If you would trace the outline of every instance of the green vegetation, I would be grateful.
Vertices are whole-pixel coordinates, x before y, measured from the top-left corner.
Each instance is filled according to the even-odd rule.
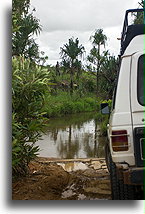
[[[142,13],[138,13],[136,14],[132,14],[135,16],[134,20],[134,24],[144,24],[144,14]],[[139,7],[144,8],[144,0],[141,0],[139,3],[138,1]]]
[[[70,38],[68,44],[66,44],[62,47],[60,48],[61,50],[60,55],[61,53],[62,60],[62,64],[66,72],[67,71],[70,75],[70,92],[73,93],[74,87],[74,77],[76,74],[77,78],[79,78],[81,74],[81,70],[82,64],[79,58],[81,58],[83,54],[85,49],[84,48],[82,45],[79,45],[79,40],[78,38],[74,40],[73,38]]]
[[[90,55],[88,57],[88,61],[92,63],[96,72],[95,71],[96,79],[96,93],[98,93],[99,80],[99,76],[101,65],[107,52],[103,52],[101,56],[101,45],[104,45],[105,48],[105,44],[107,40],[107,38],[105,34],[103,34],[103,29],[97,29],[94,34],[90,37],[90,41],[92,41],[93,48],[90,51]]]
[[[110,54],[108,50],[102,50],[104,44],[105,45],[107,38],[102,29],[97,29],[90,39],[92,43],[92,48],[88,57],[87,58],[87,65],[82,64],[82,57],[85,52],[84,46],[80,43],[78,38],[70,38],[69,41],[60,48],[60,54],[62,61],[59,65],[58,61],[56,66],[45,65],[47,58],[44,52],[40,52],[38,44],[37,45],[33,36],[40,33],[42,29],[38,19],[34,15],[35,8],[31,13],[30,10],[30,0],[13,0],[12,19],[12,53],[13,57],[12,62],[12,163],[13,175],[25,174],[27,171],[27,166],[31,159],[35,158],[39,149],[34,143],[41,137],[46,121],[50,117],[59,117],[67,114],[96,111],[96,119],[101,122],[101,134],[106,135],[106,125],[108,121],[108,116],[101,115],[99,108],[101,101],[110,102],[112,95],[118,68],[118,59]]]
[[[43,57],[40,57],[40,53],[44,55],[44,53],[39,51],[39,47],[34,38],[33,37],[34,35],[38,35],[41,31],[42,29],[40,25],[39,21],[34,15],[35,8],[31,13],[30,10],[30,0],[12,0],[12,55],[15,56],[25,56],[25,58],[29,58],[31,61],[40,62],[46,62],[44,61],[48,58],[47,56]]]
[[[47,117],[59,117],[68,114],[78,113],[83,112],[87,112],[96,111],[98,107],[99,103],[96,99],[95,97],[90,97],[89,95],[84,97],[81,97],[77,96],[77,92],[76,95],[74,92],[73,96],[72,96],[66,92],[62,91],[61,90],[57,96],[49,95],[48,96],[46,99],[46,103],[44,109],[45,112]]]
[[[13,95],[12,104],[12,165],[14,174],[20,174],[26,172],[29,161],[35,157],[38,151],[38,147],[34,146],[35,142],[38,140],[41,135],[42,130],[43,132],[44,122],[47,120],[43,116],[42,108],[44,104],[44,94],[47,87],[48,89],[48,73],[46,69],[43,69],[39,66],[31,64],[31,62],[21,57],[15,58],[15,56],[12,60],[12,72],[13,70],[12,79],[12,97]]]
[[[36,141],[40,138],[46,118],[43,117],[42,107],[44,106],[44,99],[45,91],[49,90],[48,85],[49,78],[47,69],[40,66],[36,65],[36,62],[44,62],[45,58],[40,58],[39,53],[38,46],[32,36],[36,34],[40,33],[41,29],[39,22],[40,21],[29,12],[30,4],[30,0],[13,0],[12,21],[12,53],[13,57],[12,62],[12,170],[14,176],[27,173],[27,166],[30,160],[36,157],[39,148],[34,145]]]

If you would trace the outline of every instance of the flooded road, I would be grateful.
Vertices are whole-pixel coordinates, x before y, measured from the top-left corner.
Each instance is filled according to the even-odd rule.
[[[79,158],[104,157],[104,147],[106,139],[105,137],[100,137],[99,134],[99,124],[97,120],[95,118],[95,114],[94,112],[92,113],[84,113],[66,116],[62,118],[54,118],[49,120],[48,127],[46,132],[42,137],[42,139],[35,143],[40,146],[40,151],[39,156],[44,157],[51,157],[64,159],[67,158],[67,159],[72,158],[72,159]]]

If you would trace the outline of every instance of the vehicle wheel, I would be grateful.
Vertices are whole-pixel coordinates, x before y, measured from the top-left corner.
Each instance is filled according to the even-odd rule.
[[[105,158],[107,167],[110,173],[110,152],[109,145],[107,143],[105,146]]]
[[[144,187],[145,186],[137,186],[135,187],[136,189],[135,199],[141,200],[145,200]]]
[[[124,184],[123,180],[119,180],[119,196],[120,200],[134,200],[135,198],[135,187],[132,185],[130,185]]]
[[[132,200],[137,199],[136,196],[135,191],[135,187],[132,185],[130,185],[124,184],[123,180],[118,178],[117,173],[116,166],[114,162],[112,160],[111,155],[109,150],[108,151],[108,158],[106,158],[106,163],[108,160],[108,163],[110,170],[111,189],[112,196],[112,200]],[[109,149],[109,147],[107,148]]]
[[[112,200],[118,200],[120,199],[119,194],[119,184],[117,176],[116,167],[113,161],[112,160],[111,156],[109,153],[108,159],[109,163],[108,163],[110,167],[109,166],[110,170],[110,173],[111,187]]]
[[[119,199],[121,200],[125,200],[125,192],[127,192],[126,187],[125,189],[124,183],[122,179],[121,179],[118,181],[119,185]]]
[[[123,200],[134,200],[136,195],[135,192],[135,186],[131,185],[124,184],[122,180],[122,191],[119,191],[123,193],[121,194],[120,195],[120,199]]]

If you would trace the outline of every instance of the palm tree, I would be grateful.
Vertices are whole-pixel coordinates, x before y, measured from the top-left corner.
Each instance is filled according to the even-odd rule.
[[[100,74],[102,89],[104,86],[104,90],[107,91],[107,95],[106,93],[107,99],[111,99],[112,97],[115,84],[116,78],[117,78],[117,74],[119,69],[118,64],[118,57],[117,60],[115,56],[112,56],[108,53],[107,55],[102,62],[100,70]]]
[[[70,74],[70,81],[71,79],[70,85],[71,93],[73,93],[74,77],[75,72],[79,73],[81,69],[81,61],[79,60],[82,56],[85,50],[83,46],[81,45],[79,45],[79,40],[77,37],[76,39],[70,38],[68,44],[66,44],[62,47],[60,48],[61,50],[60,55],[61,53],[62,63],[63,65]]]
[[[96,82],[97,86],[96,90],[98,94],[98,78],[101,62],[101,55],[100,53],[101,45],[104,45],[104,48],[107,40],[107,38],[105,34],[103,34],[103,29],[98,29],[94,32],[96,33],[90,37],[90,41],[92,41],[93,48],[92,48],[90,52],[90,57],[92,57],[87,59],[90,60],[90,59],[94,61],[91,62],[94,63],[96,66]]]
[[[25,58],[29,58],[32,60],[39,59],[39,50],[38,46],[33,38],[34,33],[36,35],[38,35],[41,31],[41,27],[39,21],[33,14],[33,13],[35,10],[34,8],[32,12],[30,12],[30,0],[23,0],[19,1],[17,0],[13,0],[12,17],[12,55],[15,56],[25,55]]]
[[[93,46],[97,47],[98,51],[98,53],[100,53],[100,49],[101,45],[104,45],[105,46],[107,39],[106,35],[104,34],[103,33],[103,29],[98,29],[94,32],[96,33],[90,37],[90,41],[92,41]]]

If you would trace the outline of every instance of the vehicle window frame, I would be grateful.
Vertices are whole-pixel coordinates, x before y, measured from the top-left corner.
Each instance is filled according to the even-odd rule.
[[[141,106],[145,106],[144,90],[144,76],[142,79],[142,73],[141,75],[140,71],[141,69],[144,73],[144,70],[143,66],[145,66],[141,63],[140,63],[141,61],[141,59],[144,64],[145,54],[141,54],[143,55],[139,56],[137,64],[137,98],[138,102]],[[143,101],[141,100],[141,96],[140,96],[142,90],[144,91],[143,92]],[[142,85],[143,89],[141,90],[141,87],[140,86]],[[143,81],[143,85],[142,83],[141,85],[141,81]]]

